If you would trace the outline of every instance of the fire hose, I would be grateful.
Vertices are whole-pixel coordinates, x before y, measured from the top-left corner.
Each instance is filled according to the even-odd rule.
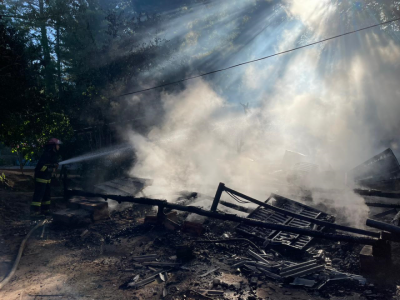
[[[9,282],[15,273],[17,268],[19,264],[20,259],[22,255],[27,241],[33,232],[40,227],[47,223],[47,220],[43,220],[37,224],[30,230],[22,242],[19,248],[19,250],[17,256],[15,260],[12,268],[8,275],[0,282],[0,290]]]

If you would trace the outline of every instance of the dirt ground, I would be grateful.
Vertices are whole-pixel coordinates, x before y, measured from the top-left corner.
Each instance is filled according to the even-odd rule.
[[[395,299],[396,286],[400,281],[392,274],[382,281],[382,274],[369,279],[368,285],[361,287],[334,286],[324,292],[274,281],[262,276],[255,277],[245,271],[229,267],[233,257],[246,255],[249,246],[240,243],[226,244],[196,244],[194,251],[196,258],[177,268],[163,268],[143,266],[131,257],[142,255],[156,254],[157,260],[163,262],[175,262],[176,246],[200,239],[220,239],[224,236],[233,236],[235,224],[227,222],[207,221],[204,235],[198,236],[188,233],[168,230],[161,226],[143,223],[144,215],[156,214],[150,208],[142,206],[125,206],[124,210],[112,212],[109,220],[99,221],[83,228],[62,228],[49,224],[35,232],[28,242],[16,273],[12,280],[0,291],[0,299],[144,299],[300,299]],[[19,171],[5,171],[6,176],[12,184],[13,190],[0,190],[0,281],[10,270],[21,242],[34,224],[28,217],[33,187],[32,171],[20,176]],[[158,273],[165,274],[152,283],[138,289],[128,288],[127,284],[139,276],[139,281]],[[224,291],[224,296],[202,296],[201,291],[219,289]],[[360,246],[349,246],[348,255],[358,256]],[[56,198],[56,209],[64,206],[60,198]],[[320,246],[334,253],[329,242]],[[54,186],[55,194],[61,195],[61,187]],[[219,279],[220,283],[215,285],[215,279]],[[187,215],[178,215],[181,220]]]

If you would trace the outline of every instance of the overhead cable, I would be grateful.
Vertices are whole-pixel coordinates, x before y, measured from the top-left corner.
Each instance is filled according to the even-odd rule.
[[[244,62],[227,67],[188,77],[175,81],[159,85],[144,89],[134,91],[122,94],[111,98],[111,99],[125,96],[144,92],[175,84],[202,77],[212,74],[224,71],[248,64],[267,59],[272,57],[277,56],[298,50],[304,48],[331,40],[340,37],[352,34],[361,31],[369,29],[391,23],[400,20],[399,18],[365,27],[355,30],[334,36],[317,41],[312,43],[297,47],[260,58]]]

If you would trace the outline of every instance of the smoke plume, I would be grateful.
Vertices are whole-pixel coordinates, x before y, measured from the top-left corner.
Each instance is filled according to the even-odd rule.
[[[204,195],[213,196],[219,182],[261,200],[266,199],[270,193],[283,191],[287,181],[280,171],[285,149],[305,153],[308,162],[318,166],[318,176],[309,178],[309,187],[313,192],[313,201],[326,205],[345,218],[343,222],[362,227],[368,211],[362,198],[349,191],[345,192],[344,176],[345,172],[388,146],[396,148],[399,141],[395,133],[400,127],[398,115],[400,108],[400,88],[398,84],[400,59],[399,34],[398,23],[357,33],[267,60],[245,66],[201,80],[189,81],[183,91],[162,93],[161,100],[164,114],[161,122],[145,136],[132,132],[129,140],[137,152],[138,161],[132,171],[131,175],[155,179],[153,187],[146,192],[173,200],[175,194],[183,190],[196,191]],[[357,28],[390,19],[398,8],[398,4],[386,0],[379,6],[361,5],[360,9],[345,1],[305,1],[289,0],[268,8],[264,13],[271,16],[269,27],[249,42],[244,51],[232,54],[230,61],[244,61],[259,53],[265,55],[299,46],[354,29],[352,21],[358,13]],[[334,194],[319,193],[320,189],[336,189]],[[334,179],[319,175],[328,171],[334,174]],[[285,15],[284,23],[273,21]],[[204,206],[210,200],[201,199]],[[379,16],[374,21],[371,15]],[[250,106],[240,106],[248,102]]]

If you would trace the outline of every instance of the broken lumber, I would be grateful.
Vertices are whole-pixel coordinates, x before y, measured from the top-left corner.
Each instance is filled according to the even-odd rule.
[[[271,263],[265,259],[254,252],[250,250],[248,250],[248,254],[251,256],[255,259],[264,263],[269,264]]]
[[[172,203],[165,200],[142,198],[137,198],[130,196],[108,195],[104,194],[92,193],[79,190],[68,190],[68,195],[78,195],[88,197],[99,197],[105,199],[110,199],[118,201],[119,203],[124,202],[128,202],[149,205],[160,207],[159,208],[158,214],[160,218],[163,214],[163,209],[167,208],[194,213],[208,217],[217,219],[230,221],[247,224],[252,226],[256,226],[274,230],[290,232],[324,239],[369,245],[375,245],[378,241],[378,239],[372,238],[361,237],[339,234],[328,233],[302,228],[285,225],[263,222],[258,220],[245,218],[240,217],[234,214],[220,213],[208,211],[202,209],[198,207],[190,206],[184,206]]]

